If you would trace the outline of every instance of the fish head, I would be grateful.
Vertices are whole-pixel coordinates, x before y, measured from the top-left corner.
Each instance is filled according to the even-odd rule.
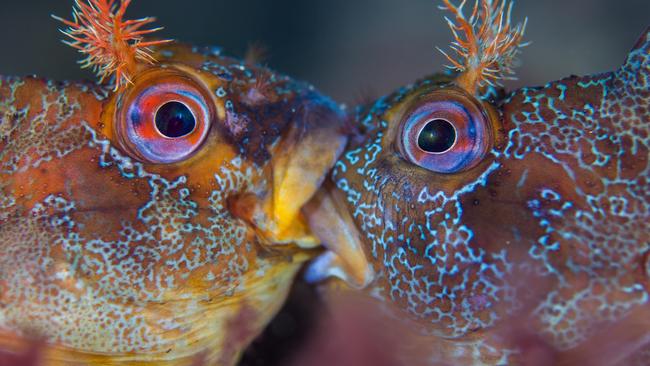
[[[493,337],[496,331],[517,327],[519,322],[555,351],[577,348],[593,335],[597,324],[614,324],[631,311],[648,303],[648,200],[650,112],[650,36],[646,30],[620,69],[592,76],[566,78],[540,87],[528,87],[508,92],[490,79],[490,67],[487,74],[471,61],[492,59],[471,54],[477,50],[486,53],[495,42],[477,43],[473,52],[463,36],[455,45],[466,62],[452,63],[453,71],[428,77],[356,110],[357,132],[333,170],[331,187],[314,210],[343,228],[335,231],[321,228],[323,241],[330,250],[314,262],[307,275],[316,280],[335,276],[387,306],[395,318],[409,322],[411,329],[424,339],[420,348],[457,361],[498,363],[517,352],[517,339]],[[477,2],[473,17],[457,17],[453,30],[477,28],[473,36],[496,34],[480,30],[509,28],[511,32],[501,42],[520,37],[520,27],[508,28],[501,20],[490,26],[491,20],[509,17],[488,12],[503,2]],[[414,348],[417,341],[404,343]]]
[[[99,84],[87,82],[57,82],[34,77],[0,77],[0,344],[9,349],[23,339],[36,337],[46,342],[45,358],[55,363],[166,362],[188,363],[198,356],[211,363],[232,364],[280,307],[300,266],[319,252],[317,239],[312,233],[300,208],[313,196],[347,141],[343,113],[337,104],[307,85],[263,67],[222,55],[218,50],[165,42],[150,45],[149,62],[141,61]],[[101,11],[105,1],[90,1],[88,11]],[[109,8],[114,22],[119,8]]]

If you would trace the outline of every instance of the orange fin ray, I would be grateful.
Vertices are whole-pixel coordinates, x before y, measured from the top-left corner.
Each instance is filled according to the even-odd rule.
[[[60,30],[70,39],[63,42],[87,56],[79,62],[82,68],[92,68],[102,82],[108,78],[115,76],[115,90],[129,83],[139,63],[152,64],[156,62],[149,47],[171,42],[171,40],[144,41],[143,36],[159,31],[160,27],[147,29],[143,28],[156,20],[152,17],[130,20],[123,19],[131,0],[118,1],[114,0],[75,0],[71,21],[53,15],[53,18],[61,22],[69,28]]]
[[[451,64],[446,67],[460,73],[457,83],[466,90],[473,94],[482,87],[500,85],[502,80],[514,80],[514,68],[517,56],[522,48],[529,44],[522,41],[528,19],[513,26],[511,21],[512,3],[507,0],[476,0],[469,17],[465,17],[463,9],[468,1],[464,0],[458,5],[453,5],[451,0],[442,0],[443,4],[439,8],[453,13],[453,19],[445,17],[454,37],[454,42],[450,45],[451,52],[446,52],[439,48],[438,49]]]

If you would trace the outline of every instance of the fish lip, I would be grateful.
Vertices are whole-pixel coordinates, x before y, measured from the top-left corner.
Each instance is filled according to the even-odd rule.
[[[363,242],[360,231],[348,210],[342,195],[329,181],[303,209],[308,219],[311,229],[321,240],[322,244],[326,249],[325,253],[316,258],[308,267],[305,274],[306,280],[311,283],[323,281],[331,277],[341,279],[353,288],[361,289],[367,287],[375,279],[375,273],[363,249]]]

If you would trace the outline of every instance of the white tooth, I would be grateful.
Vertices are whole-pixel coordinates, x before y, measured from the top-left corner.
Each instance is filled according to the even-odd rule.
[[[305,272],[305,280],[309,283],[314,283],[323,281],[331,277],[335,277],[343,280],[347,282],[351,281],[342,267],[340,259],[334,252],[327,251],[312,261],[308,266]]]

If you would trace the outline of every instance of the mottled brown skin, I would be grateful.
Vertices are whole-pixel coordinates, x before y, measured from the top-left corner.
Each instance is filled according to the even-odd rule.
[[[362,291],[381,301],[397,319],[408,323],[413,335],[404,342],[402,357],[410,363],[435,364],[524,364],[531,342],[554,362],[585,360],[607,364],[647,363],[649,324],[644,320],[649,301],[648,254],[650,247],[650,162],[650,31],[646,31],[619,70],[592,76],[567,78],[541,87],[519,89],[506,95],[488,88],[477,98],[468,94],[465,103],[481,103],[484,115],[473,123],[485,123],[492,133],[484,142],[490,150],[476,165],[451,174],[435,173],[435,166],[424,167],[406,158],[401,150],[400,129],[415,106],[426,105],[433,95],[456,89],[454,76],[433,76],[413,84],[358,110],[356,118],[360,133],[333,169],[334,195],[351,215],[371,274]],[[609,351],[602,339],[609,329],[614,338],[617,324],[630,324],[625,348],[612,341]],[[341,252],[341,243],[328,245]],[[363,269],[348,266],[358,273]]]
[[[190,364],[200,358],[206,364],[226,365],[235,363],[243,349],[261,330],[283,302],[296,272],[316,251],[317,240],[310,234],[299,208],[314,194],[345,141],[341,128],[343,117],[337,106],[308,86],[262,67],[252,66],[206,49],[171,44],[155,50],[156,65],[140,65],[131,84],[114,93],[110,85],[70,82],[60,83],[32,77],[0,77],[0,348],[5,352],[21,352],[33,338],[46,342],[41,354],[46,365],[101,364]],[[128,93],[155,85],[160,76],[170,71],[197,86],[209,112],[209,130],[206,139],[191,156],[178,162],[162,164],[144,161],[136,153],[117,120],[133,101]]]

